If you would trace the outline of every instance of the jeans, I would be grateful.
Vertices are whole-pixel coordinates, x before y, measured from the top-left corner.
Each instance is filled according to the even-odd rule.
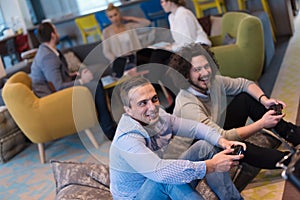
[[[200,200],[204,199],[201,195],[194,190],[189,184],[171,185],[173,184],[164,184],[155,182],[149,179],[147,179],[140,190],[138,194],[134,199],[137,200],[156,200],[154,199],[161,200],[191,200],[195,199]]]
[[[205,199],[195,190],[198,180],[196,180],[190,184],[177,184],[179,185],[171,184],[167,184],[155,182],[151,180],[147,179],[139,191],[139,192],[135,199],[137,200],[144,199],[154,199],[165,200],[169,199],[176,200],[182,200],[187,199],[191,200],[196,199]],[[221,200],[225,200],[232,199],[230,200],[239,199],[243,199],[234,185],[228,172],[218,173],[220,172],[216,172],[205,175],[207,182],[210,187],[216,194]],[[210,159],[215,154],[220,150],[203,140],[199,140],[190,147],[187,151],[183,153],[180,159],[184,159],[192,161],[198,161]]]

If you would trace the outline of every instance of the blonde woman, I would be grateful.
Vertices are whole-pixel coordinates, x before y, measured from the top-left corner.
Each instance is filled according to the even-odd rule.
[[[112,62],[112,69],[114,74],[118,77],[122,76],[123,72],[122,69],[117,69],[124,67],[130,63],[134,63],[135,58],[133,50],[143,48],[140,42],[136,32],[134,29],[149,26],[151,22],[147,19],[130,16],[122,16],[119,8],[114,6],[113,4],[109,4],[106,13],[107,16],[111,22],[111,25],[104,29],[103,34],[104,39],[103,46],[103,52],[105,56],[108,60]]]

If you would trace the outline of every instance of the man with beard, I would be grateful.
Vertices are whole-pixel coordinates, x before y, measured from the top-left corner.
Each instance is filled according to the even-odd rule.
[[[300,143],[300,127],[288,122],[283,119],[284,113],[279,113],[269,108],[273,105],[279,105],[286,106],[282,101],[267,97],[259,87],[259,86],[252,81],[242,78],[233,78],[222,76],[217,74],[218,69],[212,53],[206,45],[199,44],[191,44],[184,47],[176,54],[172,55],[169,66],[181,73],[189,82],[190,86],[185,89],[181,89],[176,98],[175,108],[173,113],[177,116],[201,122],[217,130],[225,138],[229,140],[243,141],[244,140],[265,128],[269,129],[273,128],[277,133],[295,146]],[[248,149],[244,153],[244,157],[241,161],[249,164],[258,168],[271,169],[276,169],[276,163],[289,153],[270,148],[263,148],[249,142],[245,142]],[[188,141],[178,137],[174,137],[173,142],[177,145],[181,144],[187,148],[193,141]],[[250,124],[245,124],[249,116],[254,122]],[[234,99],[227,105],[226,102],[228,96]],[[243,186],[237,185],[239,190],[246,186],[242,182]]]
[[[226,139],[243,140],[264,128],[270,129],[273,128],[278,134],[296,147],[300,142],[300,127],[284,120],[284,113],[278,113],[274,110],[269,108],[275,105],[279,106],[286,107],[285,103],[279,100],[267,97],[258,85],[252,81],[242,78],[233,78],[222,76],[217,74],[218,69],[212,53],[207,46],[199,43],[183,47],[177,54],[172,56],[169,66],[180,72],[189,82],[191,86],[187,89],[182,89],[176,97],[176,103],[174,113],[178,116],[202,122],[217,129]],[[233,100],[226,106],[226,97],[233,97]],[[255,123],[245,125],[249,116]],[[226,113],[225,120],[222,114]]]
[[[117,128],[116,134],[111,145],[109,158],[110,160],[110,189],[114,199],[176,199],[180,200],[185,199],[204,199],[195,189],[198,180],[206,177],[207,183],[220,199],[243,199],[233,184],[228,172],[231,167],[237,165],[239,159],[243,158],[243,155],[231,155],[233,145],[240,145],[245,149],[244,143],[224,139],[216,130],[201,123],[181,118],[168,114],[161,109],[157,94],[153,86],[147,79],[140,77],[133,77],[123,83],[120,90],[121,99],[126,113],[122,115]],[[183,153],[180,159],[164,159],[164,153],[171,139],[175,135],[183,137],[195,138],[199,140]],[[220,148],[225,150],[220,151]]]
[[[90,89],[91,93],[95,91],[95,105],[97,110],[99,122],[106,136],[111,140],[114,136],[116,125],[109,112],[107,105],[103,88],[101,81],[94,79],[92,72],[87,68],[82,69],[78,74],[70,74],[66,60],[61,52],[56,47],[59,41],[59,35],[54,25],[49,22],[44,22],[39,27],[37,33],[38,38],[41,43],[32,64],[31,69],[32,86],[33,90],[38,97],[43,97],[60,90],[77,85],[83,85]],[[80,78],[75,80],[76,75],[80,76]]]

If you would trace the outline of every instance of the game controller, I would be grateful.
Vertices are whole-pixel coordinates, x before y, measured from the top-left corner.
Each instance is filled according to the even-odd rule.
[[[282,104],[274,104],[272,105],[271,105],[269,109],[272,110],[276,111],[275,112],[274,116],[275,115],[281,115],[282,114],[282,110],[283,108]]]
[[[231,148],[235,150],[230,154],[235,155],[239,155],[244,154],[243,146],[241,145],[233,145]]]

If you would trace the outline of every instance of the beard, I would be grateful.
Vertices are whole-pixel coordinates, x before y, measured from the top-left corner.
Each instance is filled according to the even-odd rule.
[[[198,86],[197,84],[194,84],[190,79],[189,82],[195,89],[201,93],[206,94],[207,94],[208,89],[208,85],[206,88]]]

